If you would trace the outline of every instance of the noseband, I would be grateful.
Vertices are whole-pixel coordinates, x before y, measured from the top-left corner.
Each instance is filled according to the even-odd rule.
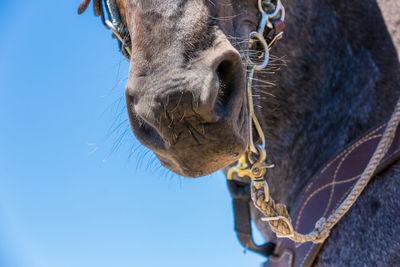
[[[113,34],[112,36],[118,40],[119,47],[121,52],[128,61],[130,61],[131,55],[131,40],[128,28],[126,26],[123,22],[121,16],[116,0],[93,0],[94,12],[95,16],[100,16],[104,26],[108,29],[112,30]],[[83,13],[87,8],[91,1],[92,0],[83,0],[80,5],[78,9],[78,14]],[[105,12],[107,15],[106,17]]]

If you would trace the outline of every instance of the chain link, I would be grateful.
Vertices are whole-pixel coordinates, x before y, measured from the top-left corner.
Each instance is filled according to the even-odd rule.
[[[255,113],[253,98],[253,80],[255,72],[266,68],[268,64],[270,55],[269,51],[278,40],[282,38],[283,32],[279,30],[274,26],[274,22],[279,22],[283,23],[285,16],[285,10],[280,0],[258,0],[258,7],[260,18],[257,30],[249,33],[249,51],[247,55],[248,74],[246,83],[247,99],[249,119],[249,140],[248,149],[235,166],[228,171],[227,178],[232,180],[234,172],[241,178],[247,176],[254,180],[263,178],[268,168],[273,168],[274,164],[266,164],[265,137],[260,124]],[[256,129],[258,137],[259,143],[255,144],[253,137],[253,127]],[[265,36],[270,36],[272,32],[272,37],[266,40]]]

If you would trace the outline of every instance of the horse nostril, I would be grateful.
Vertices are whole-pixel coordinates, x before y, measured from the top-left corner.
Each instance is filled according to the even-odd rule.
[[[219,80],[219,85],[217,98],[216,105],[217,112],[219,112],[225,115],[227,107],[232,99],[234,93],[238,88],[238,77],[240,74],[236,60],[229,59],[227,60],[223,60],[218,66],[216,70],[217,75]]]
[[[229,97],[231,94],[231,92],[228,87],[230,73],[229,72],[229,68],[230,62],[228,61],[224,61],[218,66],[217,71],[216,70],[219,79],[219,83],[218,100],[220,104],[224,106],[228,103]]]

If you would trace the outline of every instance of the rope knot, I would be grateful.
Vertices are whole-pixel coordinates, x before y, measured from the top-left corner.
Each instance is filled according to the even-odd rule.
[[[327,221],[325,217],[322,217],[317,221],[315,225],[315,229],[316,235],[314,240],[312,241],[315,243],[322,243],[326,240],[325,239],[329,237],[330,233],[330,231],[326,223]]]
[[[294,234],[294,232],[286,206],[281,204],[276,204],[273,200],[269,195],[268,183],[264,180],[254,180],[252,183],[251,192],[251,196],[255,205],[266,217],[262,218],[263,221],[268,221],[272,231],[275,232],[278,237],[292,237]]]

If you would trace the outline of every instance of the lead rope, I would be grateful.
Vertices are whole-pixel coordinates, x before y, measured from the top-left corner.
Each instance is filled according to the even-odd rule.
[[[400,97],[397,103],[394,111],[382,137],[375,151],[366,168],[348,196],[328,219],[323,217],[318,220],[313,231],[308,234],[302,234],[294,231],[286,206],[282,204],[276,204],[269,194],[269,190],[267,182],[263,179],[267,169],[275,166],[265,164],[266,155],[265,148],[265,137],[255,113],[253,101],[252,86],[253,77],[256,70],[262,70],[267,66],[269,59],[269,51],[274,44],[282,37],[282,32],[276,29],[279,24],[283,24],[285,13],[284,8],[279,0],[258,0],[258,8],[261,16],[257,31],[251,32],[249,36],[249,54],[247,58],[249,69],[246,86],[250,125],[249,126],[250,138],[248,148],[244,155],[240,158],[237,165],[228,170],[227,177],[230,181],[235,173],[240,177],[250,177],[252,181],[251,186],[251,197],[256,208],[260,210],[266,217],[261,219],[268,222],[272,231],[280,238],[285,237],[297,242],[302,243],[306,242],[323,243],[330,234],[331,230],[346,213],[356,201],[372,177],[377,167],[388,150],[394,138],[396,130],[400,121]],[[264,38],[266,26],[268,29],[268,36],[274,29],[275,31],[268,43]],[[253,131],[253,126],[256,130],[258,135],[259,143],[255,145]],[[260,51],[259,46],[262,48],[258,56],[256,50]]]
[[[331,230],[341,219],[356,201],[372,177],[377,167],[388,150],[392,143],[395,133],[400,121],[400,97],[391,118],[375,151],[366,168],[348,196],[328,219],[322,217],[316,224],[314,230],[307,234],[301,234],[294,231],[286,207],[281,204],[275,204],[274,200],[269,196],[268,189],[268,185],[266,181],[258,179],[254,180],[251,185],[251,195],[254,205],[267,217],[262,220],[268,221],[272,230],[276,233],[277,237],[286,237],[296,242],[302,243],[311,241],[315,243],[323,243],[329,235]]]

